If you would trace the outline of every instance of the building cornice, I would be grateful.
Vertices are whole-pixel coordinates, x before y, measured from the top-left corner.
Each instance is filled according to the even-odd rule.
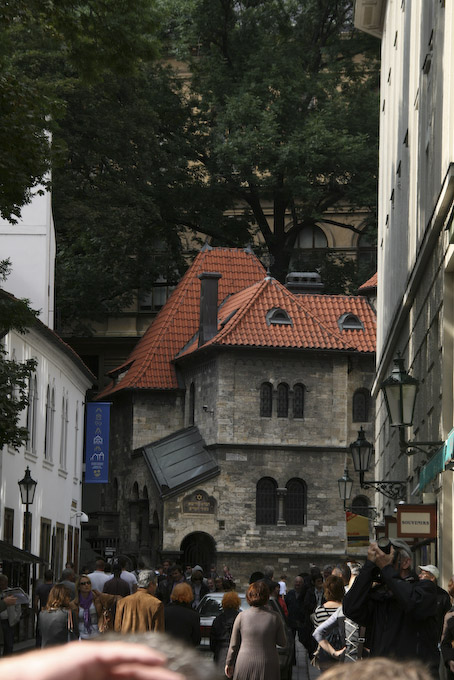
[[[381,39],[383,34],[384,19],[386,8],[387,0],[356,0],[354,18],[354,24],[357,29]]]

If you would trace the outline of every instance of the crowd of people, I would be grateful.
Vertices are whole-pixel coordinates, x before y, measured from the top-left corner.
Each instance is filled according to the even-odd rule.
[[[288,589],[286,574],[275,580],[272,566],[251,574],[246,594],[249,607],[243,610],[232,574],[226,565],[219,576],[214,565],[205,573],[200,565],[183,567],[165,562],[156,569],[128,570],[126,559],[107,565],[100,558],[92,571],[85,569],[77,576],[69,563],[56,584],[51,571],[45,572],[43,581],[35,588],[35,605],[37,614],[36,647],[48,648],[78,640],[107,640],[112,632],[129,641],[142,642],[136,636],[166,633],[173,642],[195,649],[201,642],[200,616],[196,607],[208,593],[222,592],[222,610],[211,626],[210,644],[215,664],[212,677],[226,677],[235,680],[280,680],[278,647],[285,647],[291,638],[298,639],[306,648],[308,656],[328,680],[346,677],[345,663],[399,658],[413,665],[414,680],[444,679],[454,680],[454,580],[449,581],[448,592],[438,586],[439,571],[435,565],[420,565],[418,575],[413,569],[410,547],[402,539],[390,539],[387,545],[370,544],[365,563],[349,562],[319,568],[315,566],[295,578],[292,588]],[[7,593],[8,579],[0,573],[0,615],[4,657],[13,652],[12,631],[20,605]],[[150,668],[138,676],[169,680],[178,677],[158,657],[148,656]],[[125,651],[125,663],[128,667],[129,651]],[[104,677],[123,677],[116,673]]]

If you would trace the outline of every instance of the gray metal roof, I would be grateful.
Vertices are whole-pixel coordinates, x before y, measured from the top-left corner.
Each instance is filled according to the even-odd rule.
[[[163,497],[174,495],[182,490],[191,488],[200,482],[219,474],[220,470],[212,454],[206,450],[204,441],[197,427],[193,426],[178,431],[161,440],[142,447],[142,451],[154,480]]]

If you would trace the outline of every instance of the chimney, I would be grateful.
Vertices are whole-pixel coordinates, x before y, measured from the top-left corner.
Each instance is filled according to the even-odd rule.
[[[217,331],[218,284],[218,280],[223,276],[219,273],[214,273],[204,272],[198,276],[201,282],[200,309],[199,336],[198,347],[202,346],[216,335]]]

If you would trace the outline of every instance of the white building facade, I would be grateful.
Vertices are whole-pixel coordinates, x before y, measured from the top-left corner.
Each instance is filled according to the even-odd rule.
[[[37,195],[23,210],[22,220],[14,225],[4,221],[0,223],[0,259],[10,259],[13,271],[3,285],[6,292],[18,298],[27,298],[32,308],[39,311],[39,318],[24,335],[12,330],[1,339],[8,358],[20,362],[34,358],[38,364],[29,384],[29,407],[22,412],[20,425],[28,428],[28,440],[18,451],[6,445],[0,452],[0,566],[17,584],[28,586],[17,566],[25,556],[19,552],[29,546],[31,554],[41,558],[40,572],[49,567],[53,568],[55,578],[59,578],[66,561],[78,564],[80,537],[84,421],[86,392],[93,384],[93,376],[76,353],[53,331],[53,313],[55,243],[50,194]],[[26,538],[25,506],[21,501],[18,483],[23,477],[27,467],[37,484],[33,504],[29,506],[31,528]]]
[[[454,548],[452,538],[453,510],[453,473],[449,468],[453,444],[454,266],[453,230],[454,190],[454,5],[442,0],[356,0],[355,20],[357,27],[376,36],[382,43],[381,77],[377,329],[377,370],[374,392],[377,398],[375,457],[376,463],[375,478],[407,481],[406,502],[418,506],[415,511],[424,513],[425,506],[435,506],[436,528],[431,537],[411,536],[416,564],[436,563],[440,567],[442,584],[446,585],[453,572]],[[404,428],[406,441],[431,442],[435,445],[414,451],[400,447],[398,428],[390,428],[380,386],[390,374],[397,351],[403,356],[406,368],[420,383],[412,427]],[[377,501],[382,521],[392,520],[394,508],[378,494]]]

